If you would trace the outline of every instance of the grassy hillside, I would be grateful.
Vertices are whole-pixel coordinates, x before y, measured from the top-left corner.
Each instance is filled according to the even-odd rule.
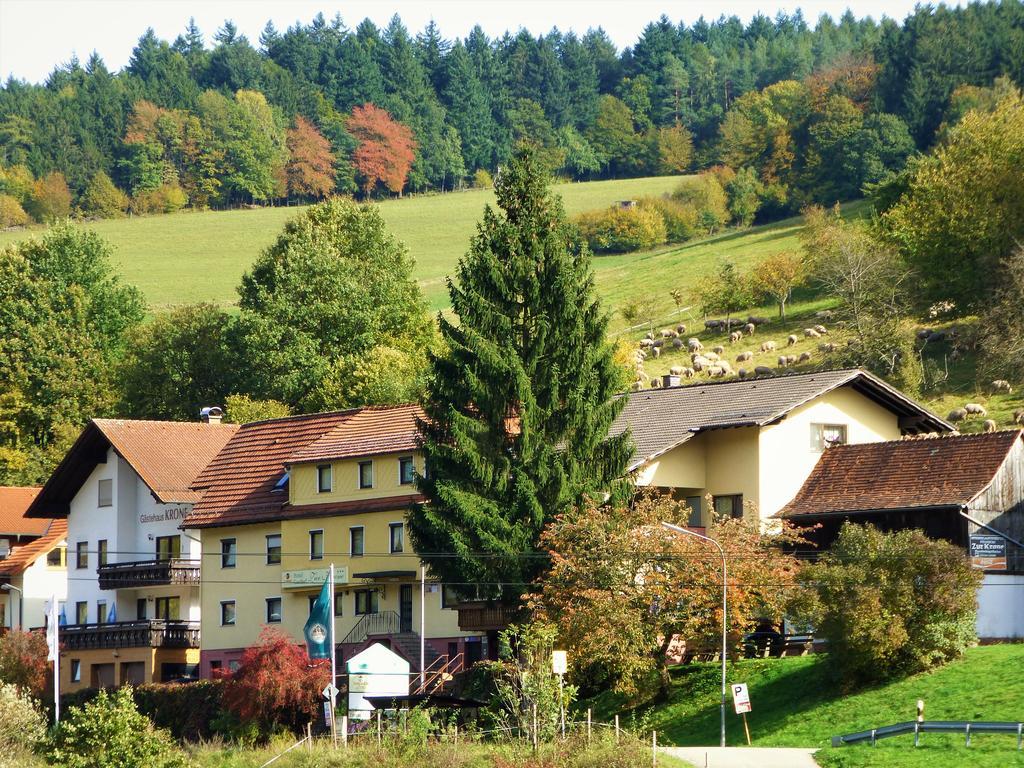
[[[204,301],[230,306],[237,300],[236,285],[259,251],[271,243],[288,219],[298,214],[299,208],[280,207],[249,210],[186,212],[169,215],[92,222],[87,224],[114,245],[116,264],[125,281],[140,288],[153,308]],[[415,196],[381,202],[379,206],[390,230],[407,244],[417,263],[415,271],[433,309],[447,305],[445,277],[451,273],[459,257],[464,254],[486,204],[495,202],[492,190],[472,190],[441,195]],[[667,193],[679,183],[679,176],[563,184],[555,187],[570,215],[610,204],[617,200]],[[0,246],[25,238],[39,230],[0,232]]]
[[[754,711],[748,716],[754,746],[821,747],[816,759],[823,767],[886,766],[913,768],[1024,766],[1024,753],[1017,752],[1015,736],[973,735],[970,749],[964,747],[964,738],[933,733],[922,736],[922,747],[914,748],[912,735],[879,741],[876,746],[830,747],[830,737],[914,719],[917,699],[924,699],[928,720],[1024,720],[1024,644],[972,648],[965,658],[935,671],[843,697],[837,685],[830,679],[824,656],[742,661],[729,667],[729,682],[747,682]],[[649,727],[659,730],[659,741],[680,746],[718,744],[719,720],[719,669],[716,664],[695,664],[675,669],[670,700],[638,713],[649,720]],[[744,742],[742,721],[729,707],[727,714],[727,743],[738,746]],[[606,699],[600,716],[607,717],[615,710]]]

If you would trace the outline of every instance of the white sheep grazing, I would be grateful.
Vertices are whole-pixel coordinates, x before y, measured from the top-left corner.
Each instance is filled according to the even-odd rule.
[[[1014,423],[1020,425],[1024,426],[1024,409],[1020,409],[1013,412],[1013,419]]]
[[[640,339],[639,346],[642,348],[648,348],[653,346],[653,340],[646,338]]]
[[[789,358],[784,355],[780,355],[777,360],[777,364],[779,368],[783,368],[787,366]]]
[[[743,336],[742,332],[737,331],[730,333],[729,338],[730,343],[734,343],[741,340]]]
[[[703,356],[697,355],[692,360],[692,366],[695,371],[700,372],[711,365],[711,361],[707,358]]]
[[[681,376],[683,372],[683,367],[678,365],[672,366],[669,370],[669,374],[673,376]]]
[[[662,347],[664,344],[664,339],[658,338],[654,340],[653,339],[652,346],[655,347]]]
[[[709,361],[716,362],[720,359],[720,355],[714,351],[706,351],[704,355]]]
[[[725,369],[723,367],[716,365],[717,366],[712,366],[707,369],[709,376],[717,378],[724,377],[726,373]]]
[[[690,352],[698,352],[704,348],[702,343],[696,338],[692,337],[688,339],[687,345]]]
[[[652,340],[654,339],[654,333],[649,331],[645,334],[645,338]]]
[[[972,415],[987,416],[987,410],[982,405],[975,403],[965,403],[964,408],[967,414]]]
[[[831,342],[826,342],[828,343],[823,343],[818,346],[818,350],[823,353],[827,354],[831,353],[835,351],[835,344]]]
[[[682,375],[687,378],[693,378],[695,375],[695,369],[692,367],[684,367]]]
[[[752,351],[745,351],[736,356],[736,362],[743,362],[752,360],[754,356]]]
[[[678,324],[676,327],[677,334],[680,335],[684,334],[686,331],[686,325],[684,324]]]
[[[661,337],[667,339],[675,337],[676,333],[674,330],[665,328],[660,331]]]
[[[963,421],[967,416],[967,411],[962,408],[958,408],[953,410],[948,414],[947,419],[950,422],[956,422]]]
[[[712,352],[720,356],[724,354],[725,350],[722,345],[717,345],[712,348]]]
[[[787,338],[787,346],[791,346],[797,344],[799,338],[794,334],[790,334]]]
[[[803,331],[805,337],[814,338],[818,338],[821,334],[814,328],[805,328]]]
[[[997,425],[994,419],[986,419],[983,424],[984,431],[988,433],[997,431]]]
[[[799,359],[796,355],[788,355],[787,358],[787,363],[788,365],[792,365],[797,363]]]
[[[643,381],[634,381],[630,387],[631,391],[638,392],[643,390],[644,386]]]
[[[1006,380],[999,379],[991,382],[992,392],[1004,392],[1007,394],[1012,394],[1013,390],[1011,384]]]
[[[756,330],[756,325],[751,322],[747,322],[743,328],[743,332],[747,335],[753,335]]]
[[[770,376],[774,374],[771,368],[767,366],[756,366],[754,369],[754,375],[763,375]]]
[[[717,365],[723,369],[727,373],[732,373],[731,365],[728,360],[722,359],[718,361]]]
[[[811,360],[812,358],[811,352],[805,350],[799,357],[799,362],[806,362]]]
[[[656,346],[651,348],[652,357],[656,359],[660,357],[661,349]]]
[[[760,351],[763,353],[776,351],[776,343],[773,341],[764,341],[760,346]]]
[[[821,324],[813,326],[813,329],[820,334],[824,335],[828,333],[827,329]]]

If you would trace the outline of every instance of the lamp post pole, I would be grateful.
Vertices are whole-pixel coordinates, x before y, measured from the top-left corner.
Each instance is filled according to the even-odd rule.
[[[23,593],[22,589],[11,584],[4,584],[0,586],[3,591],[8,591],[13,590],[18,592],[18,627],[19,631],[23,631]]]
[[[720,712],[720,747],[726,747],[726,704],[727,690],[726,673],[727,643],[727,565],[724,550],[720,543],[715,539],[686,528],[666,522],[662,522],[663,527],[674,532],[689,535],[714,544],[718,549],[722,559],[722,618],[721,641],[721,689]]]

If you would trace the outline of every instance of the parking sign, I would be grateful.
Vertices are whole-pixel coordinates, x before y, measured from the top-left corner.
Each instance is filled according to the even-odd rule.
[[[734,702],[734,706],[736,714],[740,714],[752,711],[747,686],[747,684],[732,684],[732,694]]]

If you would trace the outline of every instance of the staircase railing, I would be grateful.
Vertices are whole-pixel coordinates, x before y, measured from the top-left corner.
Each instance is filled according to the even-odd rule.
[[[363,616],[343,639],[342,644],[363,642],[371,635],[391,635],[400,633],[401,620],[397,612],[391,611],[385,611],[372,614],[367,614]]]
[[[421,682],[415,689],[414,694],[435,693],[451,680],[456,673],[462,671],[464,664],[464,655],[460,653],[452,657],[441,655],[424,670],[420,678]]]

